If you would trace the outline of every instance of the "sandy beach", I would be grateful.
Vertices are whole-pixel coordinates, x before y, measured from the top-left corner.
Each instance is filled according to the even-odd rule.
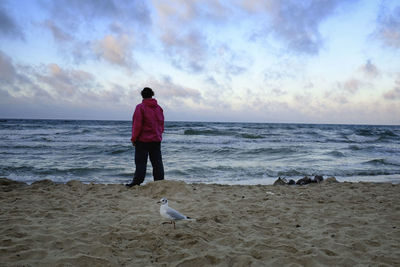
[[[0,202],[0,266],[222,266],[400,266],[400,186],[387,183],[324,183],[301,186],[238,186],[195,184],[173,181],[150,182],[140,187],[127,188],[122,185],[85,184],[73,180],[65,184],[56,184],[47,180],[28,185],[1,178]],[[162,197],[168,198],[170,206],[191,217],[196,218],[195,222],[177,222],[175,230],[171,224],[161,224],[164,220],[160,217],[157,201]]]

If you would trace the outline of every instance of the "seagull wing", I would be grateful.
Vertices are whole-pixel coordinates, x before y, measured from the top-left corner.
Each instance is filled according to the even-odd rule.
[[[188,218],[177,211],[169,207],[166,210],[166,215],[170,217],[172,221],[173,220],[184,220]]]

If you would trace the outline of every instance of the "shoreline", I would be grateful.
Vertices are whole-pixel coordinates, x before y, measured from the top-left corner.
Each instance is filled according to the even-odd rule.
[[[143,186],[130,188],[117,184],[84,184],[78,181],[70,181],[62,185],[46,180],[27,185],[10,180],[1,179],[0,198],[1,216],[0,262],[5,266],[27,265],[120,266],[142,265],[171,266],[196,266],[214,265],[218,266],[281,265],[297,264],[310,266],[325,265],[372,265],[393,266],[400,262],[400,204],[398,200],[400,185],[383,182],[348,182],[311,184],[302,186],[244,185],[193,184],[170,180],[147,183]],[[170,206],[195,219],[195,222],[177,222],[175,231],[171,225],[164,225],[156,202],[162,197],[168,198]]]
[[[278,178],[269,177],[267,178],[256,178],[252,179],[235,181],[236,180],[230,180],[228,181],[224,180],[213,182],[201,181],[197,180],[193,181],[188,180],[184,180],[177,178],[171,178],[165,179],[169,181],[183,182],[189,184],[223,185],[229,186],[240,185],[247,186],[245,185],[256,186],[260,185],[264,186],[273,185]],[[335,178],[338,182],[343,183],[383,183],[400,184],[400,174],[393,174],[391,175],[361,176],[322,176],[326,179],[331,177]],[[13,177],[3,176],[5,177],[0,177],[0,179],[5,179],[18,182],[23,183],[27,185],[31,185],[37,182],[48,181],[52,182],[56,184],[64,184],[77,179],[73,179],[64,181],[56,181],[46,178],[39,178],[36,180],[31,179],[27,180],[24,180]],[[101,181],[97,182],[91,181],[79,181],[86,185],[93,184],[116,185],[123,185],[132,181],[132,177],[127,179],[112,183],[106,183]],[[297,177],[283,178],[289,181],[290,180],[294,180],[296,181],[303,178],[307,176],[296,176]],[[142,185],[153,182],[152,177],[146,177]],[[313,176],[308,176],[309,177],[315,177]]]

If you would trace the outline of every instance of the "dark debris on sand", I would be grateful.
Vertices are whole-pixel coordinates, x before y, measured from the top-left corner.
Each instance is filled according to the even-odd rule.
[[[274,183],[273,185],[305,185],[309,184],[326,182],[331,183],[338,182],[335,177],[330,177],[324,180],[323,176],[319,175],[317,175],[312,179],[307,176],[304,177],[296,181],[292,179],[289,180],[289,181],[285,178],[283,178],[279,177]]]

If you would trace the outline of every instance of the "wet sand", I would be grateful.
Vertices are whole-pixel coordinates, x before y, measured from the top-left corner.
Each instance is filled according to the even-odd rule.
[[[122,185],[85,184],[75,181],[64,184],[55,184],[50,181],[40,181],[29,186],[0,178],[0,266],[219,266],[400,266],[400,186],[387,183],[324,183],[301,186],[239,186],[192,184],[175,181],[150,182],[140,187],[126,188]],[[196,218],[195,222],[177,222],[175,229],[161,218],[157,201],[162,197],[168,198],[170,206],[191,217]]]

